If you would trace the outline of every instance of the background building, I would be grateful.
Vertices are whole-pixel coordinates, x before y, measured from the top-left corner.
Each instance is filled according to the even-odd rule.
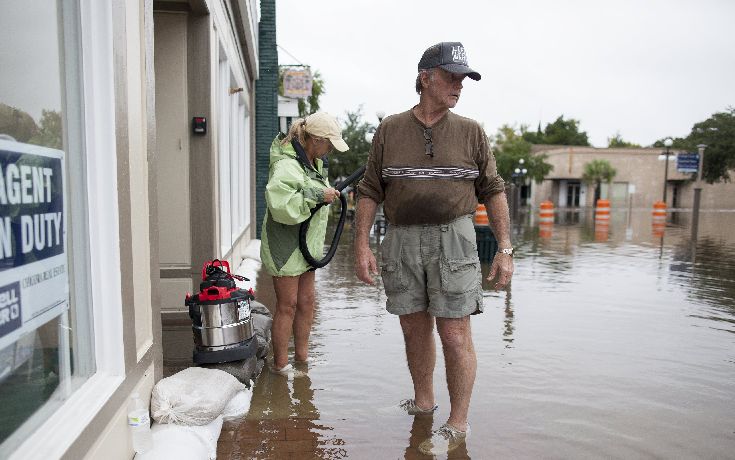
[[[547,154],[546,161],[555,167],[541,184],[532,184],[530,204],[536,208],[542,200],[551,200],[557,208],[587,207],[594,206],[594,184],[587,184],[582,179],[585,165],[596,158],[608,161],[617,172],[611,184],[602,184],[601,197],[609,199],[613,208],[619,207],[650,208],[654,201],[662,200],[666,162],[663,158],[663,150],[659,148],[597,148],[591,147],[534,145],[532,150],[533,154]],[[693,200],[693,174],[677,172],[676,156],[679,152],[672,149],[669,159],[666,185],[667,189],[667,205],[671,208],[691,208]],[[735,209],[735,184],[731,183],[704,184],[702,194],[702,209]]]

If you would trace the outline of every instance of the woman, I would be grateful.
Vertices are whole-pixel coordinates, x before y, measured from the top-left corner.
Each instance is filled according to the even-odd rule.
[[[274,359],[272,371],[286,375],[294,371],[288,360],[288,344],[292,332],[294,337],[296,361],[306,361],[308,354],[308,341],[312,324],[315,303],[314,272],[303,257],[299,248],[299,226],[310,216],[313,208],[322,203],[331,203],[339,197],[339,192],[330,186],[322,159],[334,148],[342,153],[349,148],[341,136],[341,130],[335,118],[325,112],[319,112],[302,119],[295,120],[286,136],[280,135],[273,141],[270,152],[269,179],[266,188],[267,209],[262,228],[261,239],[261,258],[268,273],[272,275],[276,296],[276,306],[272,327],[272,340]],[[323,251],[328,215],[327,207],[323,207],[312,218],[306,240],[309,251],[319,258]]]

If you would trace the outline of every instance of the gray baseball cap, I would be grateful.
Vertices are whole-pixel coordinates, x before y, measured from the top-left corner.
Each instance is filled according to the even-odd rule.
[[[481,79],[481,75],[468,66],[467,61],[466,52],[461,42],[442,42],[428,48],[423,54],[418,64],[418,71],[439,67],[452,73],[463,74],[476,81]]]

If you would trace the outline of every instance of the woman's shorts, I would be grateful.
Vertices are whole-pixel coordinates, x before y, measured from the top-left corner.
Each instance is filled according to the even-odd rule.
[[[387,311],[400,316],[425,310],[434,317],[459,318],[472,314],[481,313],[483,309],[480,265],[472,216],[468,214],[446,224],[396,226],[390,224],[380,248],[382,258],[381,273],[387,298]]]

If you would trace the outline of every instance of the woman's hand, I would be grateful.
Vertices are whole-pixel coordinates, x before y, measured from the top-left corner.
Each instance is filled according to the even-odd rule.
[[[336,200],[340,200],[339,199],[340,192],[337,190],[333,188],[326,188],[323,190],[324,202],[330,204]]]

